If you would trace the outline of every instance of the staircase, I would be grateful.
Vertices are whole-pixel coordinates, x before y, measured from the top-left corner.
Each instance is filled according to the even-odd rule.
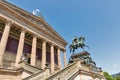
[[[78,61],[76,61],[68,65],[63,69],[54,73],[50,75],[49,74],[49,69],[41,70],[35,67],[28,64],[25,64],[25,66],[23,68],[28,71],[32,71],[30,72],[34,73],[29,76],[21,80],[69,80],[73,75],[79,71],[80,67],[80,62]]]
[[[101,80],[105,80],[101,70],[93,64],[85,64],[83,58],[82,60],[79,56],[78,58],[73,59],[73,61],[69,63],[66,67],[61,70],[58,69],[57,65],[55,65],[55,69],[56,68],[54,73],[50,74],[50,69],[48,68],[44,69],[44,70],[37,67],[33,66],[29,64],[24,61],[22,61],[18,64],[20,65],[16,67],[14,67],[14,61],[10,60],[3,60],[4,65],[3,63],[3,65],[5,69],[9,70],[9,69],[14,71],[15,70],[17,72],[16,70],[21,70],[21,75],[20,73],[21,77],[19,79],[25,80],[78,80],[78,78],[76,79],[77,78],[75,77],[79,77],[79,80],[83,80],[85,79],[83,78],[84,76],[88,78],[84,80],[88,80],[96,80],[93,78],[97,78],[96,77],[100,79]],[[83,77],[80,77],[81,75]],[[50,67],[49,65],[48,67]]]
[[[77,54],[77,58],[75,54],[73,57],[73,58],[67,66],[61,70],[55,71],[54,73],[50,74],[50,70],[51,69],[47,68],[44,70],[41,69],[31,65],[24,62],[21,62],[18,68],[18,69],[23,68],[24,70],[22,76],[22,80],[79,80],[77,79],[82,80],[94,80],[96,79],[105,80],[105,79],[102,73],[102,70],[97,67],[96,66],[96,65],[92,63],[88,64],[85,63],[85,60],[80,58],[81,56],[82,54],[82,56],[86,55],[87,53],[85,55],[85,52],[83,53]],[[27,74],[27,76],[24,76],[24,74]]]
[[[25,63],[24,67],[23,65],[24,70],[28,71],[34,74],[38,73],[44,70],[41,69],[36,67],[29,64]]]
[[[102,76],[101,71],[98,71],[100,70],[96,68],[98,67],[92,67],[92,65],[86,65],[81,63],[84,61],[80,60],[75,60],[73,61],[66,66],[66,67],[61,70],[55,72],[51,74],[50,75],[50,71],[49,68],[47,68],[44,70],[31,65],[24,62],[21,62],[18,68],[16,69],[18,70],[22,70],[22,80],[78,80],[79,77],[79,80],[96,80],[96,78],[101,80],[105,80],[103,74]],[[21,80],[21,78],[19,79]],[[88,79],[85,79],[86,78]]]
[[[50,70],[46,69],[44,70],[36,67],[26,63],[25,64],[23,67],[24,71],[23,72],[23,79],[21,80],[44,80],[46,77],[47,75],[48,77],[49,71]],[[24,76],[24,74],[29,74],[29,76]]]
[[[68,66],[61,70],[53,74],[44,80],[68,80],[76,73],[80,70],[80,62],[78,61],[76,61],[72,63],[68,65]]]

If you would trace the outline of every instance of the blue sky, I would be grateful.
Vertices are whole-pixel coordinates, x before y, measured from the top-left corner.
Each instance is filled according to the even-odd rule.
[[[119,37],[120,31],[120,0],[33,0],[18,0],[20,1],[12,0],[7,0],[10,2],[14,4],[31,13],[35,9],[39,9],[44,17],[45,20],[62,36],[68,43],[67,48],[67,60],[71,54],[69,53],[69,49],[68,47],[74,37],[75,36],[79,37],[83,35],[86,37],[86,45],[87,45],[91,48],[89,49],[86,48],[86,49],[91,55],[93,59],[96,63],[98,67],[102,67],[103,70],[108,72],[111,74],[117,73],[120,72],[120,35]],[[82,49],[80,49],[75,52],[79,52],[83,50]]]

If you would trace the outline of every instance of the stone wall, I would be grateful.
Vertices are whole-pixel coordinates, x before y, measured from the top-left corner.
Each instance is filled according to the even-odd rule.
[[[22,71],[18,71],[6,70],[0,70],[0,80],[21,80],[22,76],[21,77]]]

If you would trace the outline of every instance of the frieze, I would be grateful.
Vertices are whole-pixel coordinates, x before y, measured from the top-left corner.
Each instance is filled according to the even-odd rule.
[[[39,17],[37,17],[24,10],[17,7],[5,1],[3,1],[5,5],[5,4],[13,9],[18,13],[23,16],[22,17],[26,18],[28,20],[34,24],[40,27],[39,28],[41,28],[53,36],[56,37],[56,39],[63,41],[63,43],[65,43],[66,46],[67,42],[56,31],[54,31],[54,29],[45,20]],[[42,24],[43,26],[42,27],[38,25],[41,25]],[[44,25],[43,24],[44,24]],[[61,39],[62,39],[62,40]],[[65,42],[64,41],[65,41]]]
[[[15,12],[12,14],[13,11],[11,11],[6,8],[5,10],[7,10],[8,12],[6,12],[6,13],[11,13],[6,15],[5,17],[9,15],[10,19],[15,20],[16,23],[19,24],[20,26],[23,26],[24,23],[24,27],[26,27],[27,26],[27,29],[29,25],[32,25],[29,28],[33,28],[35,30],[36,28],[37,32],[40,32],[38,34],[40,34],[40,35],[44,33],[44,35],[41,36],[44,37],[44,39],[48,38],[47,40],[51,42],[51,41],[56,44],[55,45],[58,45],[61,46],[61,48],[63,48],[64,50],[66,43],[63,40],[59,40],[58,38],[55,39],[55,36],[51,35],[50,33],[47,32],[47,30],[45,30],[43,31],[43,29],[42,28],[40,28],[33,24],[32,23],[28,22],[28,20],[22,17],[24,17],[19,15],[19,14],[16,14]],[[44,37],[46,33],[47,34],[47,36],[49,35],[49,38],[48,37]],[[56,41],[59,41],[59,43],[57,43]],[[26,20],[24,22],[21,21]],[[54,38],[54,42],[53,42],[53,38]],[[16,18],[14,17],[13,16],[16,16]],[[11,15],[13,15],[12,17]],[[23,19],[21,20],[21,19]],[[20,24],[20,23],[22,23]],[[28,24],[30,24],[28,25]],[[38,31],[38,30],[40,30]],[[3,5],[3,4],[2,5]],[[5,12],[4,12],[5,13]],[[11,15],[10,15],[11,14]],[[7,17],[8,18],[8,17]],[[42,32],[42,33],[41,32]],[[51,38],[51,39],[50,39]]]
[[[26,28],[27,30],[32,31],[33,33],[35,32],[36,33],[41,37],[43,37],[45,39],[46,38],[46,40],[51,42],[51,41],[54,41],[55,45],[58,45],[61,46],[64,49],[64,45],[61,44],[58,40],[55,40],[55,39],[53,40],[53,36],[50,36],[49,34],[45,33],[46,31],[40,30],[40,27],[39,30],[34,28],[35,26],[32,27],[25,23],[26,22],[20,21],[20,19],[19,19],[20,17],[16,18],[12,16],[10,14],[4,11],[2,9],[0,11],[2,13],[1,16],[4,16],[5,18],[10,20],[12,19],[13,22],[21,26],[24,26],[24,28]],[[3,13],[4,15],[2,15]],[[57,43],[56,41],[58,41]],[[33,31],[35,31],[33,32]],[[5,15],[5,16],[4,16]],[[10,18],[10,19],[9,18]],[[47,35],[46,34],[47,34]],[[40,35],[41,35],[41,36]]]

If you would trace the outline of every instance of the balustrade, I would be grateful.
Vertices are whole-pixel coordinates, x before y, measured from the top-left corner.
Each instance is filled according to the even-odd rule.
[[[47,80],[67,80],[68,79],[74,74],[78,71],[79,71],[79,67],[81,67],[77,65],[81,63],[78,62],[75,62],[71,64],[66,67],[62,70],[54,74],[46,79]]]
[[[3,60],[3,67],[6,69],[14,69],[15,62],[13,61],[7,60]]]

